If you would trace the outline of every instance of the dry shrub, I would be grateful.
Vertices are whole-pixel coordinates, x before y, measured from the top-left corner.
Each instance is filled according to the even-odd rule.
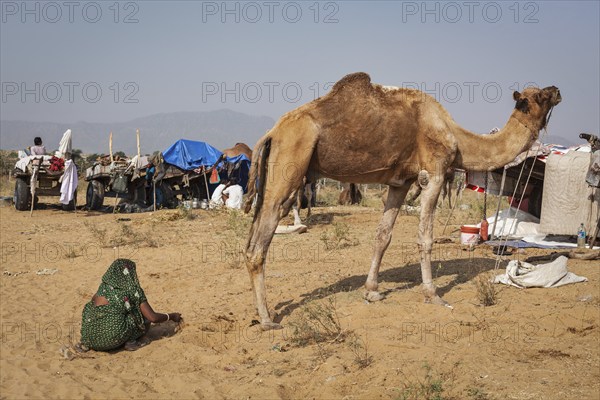
[[[321,303],[313,302],[301,308],[296,319],[289,323],[292,329],[291,342],[298,346],[305,346],[311,344],[316,344],[326,342],[330,342],[343,341],[347,333],[342,329],[337,310],[334,296],[331,296]]]
[[[373,356],[369,353],[368,342],[357,335],[358,334],[353,333],[350,337],[348,341],[348,345],[354,355],[354,361],[357,366],[361,369],[365,368],[372,364],[373,360]]]
[[[332,230],[325,231],[321,234],[320,239],[324,244],[327,250],[340,249],[348,247],[355,246],[359,244],[359,240],[351,236],[350,235],[350,228],[348,224],[340,222],[333,224]]]
[[[480,274],[476,277],[474,282],[476,289],[477,294],[477,298],[480,304],[484,306],[491,306],[497,304],[498,298],[498,291],[495,284],[493,282],[493,274],[488,272]]]
[[[450,398],[444,396],[443,392],[447,389],[443,388],[446,380],[441,374],[435,372],[426,362],[423,366],[425,373],[424,378],[415,374],[410,377],[402,372],[400,372],[403,376],[404,380],[400,395],[398,399],[401,400],[420,400],[424,399],[429,400],[442,400]]]

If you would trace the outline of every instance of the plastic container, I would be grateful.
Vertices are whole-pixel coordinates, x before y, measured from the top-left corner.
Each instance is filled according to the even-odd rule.
[[[480,228],[475,225],[463,225],[460,229],[460,234],[461,244],[466,245],[475,245],[479,243],[480,237]]]
[[[484,240],[484,242],[489,240],[489,224],[487,220],[485,219],[481,221],[480,228],[480,235],[483,242]]]
[[[580,248],[585,249],[586,247],[586,231],[583,223],[581,223],[577,233],[577,248]]]

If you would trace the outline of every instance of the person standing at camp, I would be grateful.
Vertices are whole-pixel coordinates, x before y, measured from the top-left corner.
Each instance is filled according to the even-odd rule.
[[[45,155],[46,155],[46,150],[42,143],[42,139],[39,137],[35,137],[34,140],[34,146],[30,146],[30,155],[34,156]]]
[[[136,264],[128,259],[117,259],[110,266],[103,276],[102,281],[96,293],[85,306],[82,313],[81,342],[76,346],[78,351],[86,351],[90,349],[101,351],[113,350],[123,346],[125,350],[135,350],[147,343],[139,340],[147,331],[150,323],[161,323],[171,320],[177,323],[181,321],[181,315],[177,313],[157,313],[151,307],[139,282],[136,271]]]
[[[230,185],[223,190],[223,199],[224,197],[226,207],[234,209],[241,209],[242,205],[243,192],[243,188],[238,184],[236,178],[231,178]]]

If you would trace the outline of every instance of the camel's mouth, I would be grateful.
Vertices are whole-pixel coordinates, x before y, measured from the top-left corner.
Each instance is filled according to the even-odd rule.
[[[545,90],[551,92],[551,100],[552,106],[554,106],[558,104],[562,101],[562,97],[560,91],[557,87],[553,86],[545,88]]]

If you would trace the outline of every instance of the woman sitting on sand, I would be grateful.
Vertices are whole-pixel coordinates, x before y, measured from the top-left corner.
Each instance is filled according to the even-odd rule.
[[[102,278],[102,282],[92,300],[85,305],[82,317],[82,321],[80,350],[94,349],[100,351],[105,351],[118,348],[124,345],[125,350],[135,350],[145,344],[137,340],[146,333],[149,323],[157,323],[169,321],[180,322],[182,316],[178,313],[163,314],[154,312],[147,300],[143,290],[139,283],[136,271],[136,265],[133,261],[126,259],[117,259],[111,265]]]

